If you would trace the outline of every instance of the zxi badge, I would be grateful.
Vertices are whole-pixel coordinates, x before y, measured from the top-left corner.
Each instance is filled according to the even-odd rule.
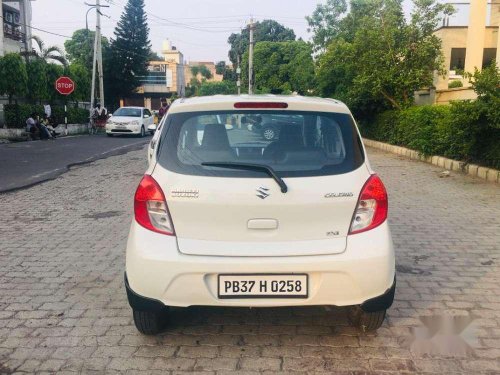
[[[270,194],[268,193],[269,189],[265,187],[260,187],[256,190],[258,194],[256,194],[256,196],[262,199],[263,199],[267,198]]]

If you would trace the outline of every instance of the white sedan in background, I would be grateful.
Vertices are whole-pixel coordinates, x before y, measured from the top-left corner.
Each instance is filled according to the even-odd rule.
[[[148,131],[149,126],[154,124],[154,118],[149,110],[143,107],[121,107],[113,113],[113,114],[106,123],[106,134],[109,136],[125,134],[141,135],[141,137],[145,136]]]

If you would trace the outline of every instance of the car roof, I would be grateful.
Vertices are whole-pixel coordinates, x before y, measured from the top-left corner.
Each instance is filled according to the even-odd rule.
[[[288,109],[280,109],[280,111],[307,111],[328,112],[345,113],[350,114],[348,107],[343,103],[335,99],[314,97],[310,97],[295,95],[215,95],[213,96],[205,96],[189,98],[184,98],[176,100],[169,109],[169,113],[193,112],[204,111],[213,111],[234,110],[234,104],[240,102],[253,102],[288,103]],[[258,109],[260,112],[268,110],[277,110],[275,109]]]
[[[120,107],[119,109],[123,108],[138,109],[145,109],[145,107],[133,106],[122,106],[124,107]]]

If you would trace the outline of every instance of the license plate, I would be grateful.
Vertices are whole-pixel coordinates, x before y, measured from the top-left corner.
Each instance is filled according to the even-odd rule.
[[[239,298],[308,298],[308,274],[220,274],[218,277],[218,298],[222,299]]]

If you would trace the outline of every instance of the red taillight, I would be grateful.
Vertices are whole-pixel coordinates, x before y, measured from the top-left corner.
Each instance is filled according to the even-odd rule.
[[[168,210],[167,204],[163,193],[160,187],[154,179],[154,178],[149,175],[145,175],[142,179],[136,191],[134,199],[134,204],[135,220],[143,227],[152,231],[168,235],[175,235],[173,225]]]
[[[354,234],[364,232],[372,229],[382,224],[387,219],[388,209],[388,199],[386,190],[380,178],[376,175],[372,175],[363,186],[352,221],[349,234]]]
[[[283,109],[288,108],[288,104],[283,102],[238,102],[234,104],[234,108],[241,109],[270,109],[274,108]]]

